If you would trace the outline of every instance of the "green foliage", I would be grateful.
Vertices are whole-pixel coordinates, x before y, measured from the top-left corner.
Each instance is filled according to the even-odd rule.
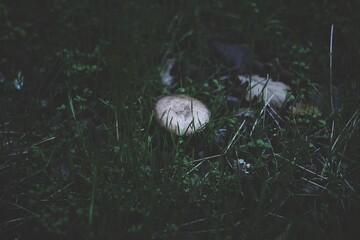
[[[65,66],[64,74],[69,77],[74,75],[77,76],[74,74],[80,74],[84,75],[89,74],[101,72],[102,68],[96,64],[96,53],[83,53],[78,50],[74,51],[69,50],[65,48],[61,52],[57,53],[57,56],[61,57],[63,59]]]

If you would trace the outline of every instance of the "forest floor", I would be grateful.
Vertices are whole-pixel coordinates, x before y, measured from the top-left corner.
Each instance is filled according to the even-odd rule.
[[[254,1],[141,1],[122,1],[16,0],[0,3],[0,239],[284,239],[358,239],[360,217],[360,80],[359,67],[360,61],[359,2],[354,0],[339,4],[335,1]],[[154,115],[154,105],[161,96],[183,94],[201,100],[212,114],[202,130],[190,135],[177,135],[168,131],[158,123],[158,117]],[[256,79],[262,90],[252,85]]]

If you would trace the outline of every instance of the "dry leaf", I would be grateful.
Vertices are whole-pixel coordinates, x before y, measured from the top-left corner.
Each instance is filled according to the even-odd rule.
[[[231,69],[242,69],[250,64],[250,47],[246,44],[227,44],[217,41],[211,41],[208,43],[210,50],[212,50],[219,57],[225,60]]]
[[[273,79],[260,77],[259,75],[245,76],[240,75],[238,78],[241,84],[248,83],[246,99],[248,101],[252,101],[256,96],[257,98],[262,97],[265,103],[269,103],[273,107],[280,108],[284,103],[286,99],[287,95],[287,91],[291,88],[285,84],[281,82],[275,82],[271,80]]]
[[[303,103],[295,103],[294,105],[290,107],[290,109],[291,113],[298,116],[302,116],[306,115],[314,117],[319,117],[321,116],[321,112],[320,111],[317,107]]]

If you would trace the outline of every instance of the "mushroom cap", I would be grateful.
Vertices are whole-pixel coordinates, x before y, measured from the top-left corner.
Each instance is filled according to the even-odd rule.
[[[291,88],[285,84],[281,82],[276,82],[271,79],[263,78],[258,75],[246,76],[241,75],[237,77],[241,83],[249,83],[247,90],[246,100],[248,101],[252,100],[256,97],[262,97],[265,103],[269,102],[270,105],[277,108],[281,108],[287,99],[287,92]]]
[[[167,130],[180,136],[185,135],[189,135],[197,131],[201,131],[209,120],[211,114],[208,108],[200,101],[196,99],[182,94],[172,95],[164,96],[158,99],[155,104],[154,110],[154,114],[156,118],[160,125],[167,129]]]

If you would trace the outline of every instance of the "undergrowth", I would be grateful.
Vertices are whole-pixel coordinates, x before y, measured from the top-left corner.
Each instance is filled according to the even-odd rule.
[[[0,98],[1,102],[0,117],[0,239],[116,239],[355,239],[360,214],[359,183],[359,135],[360,111],[358,63],[360,37],[357,31],[356,1],[340,4],[334,1],[304,4],[298,1],[199,1],[163,2],[129,1],[124,3],[85,1],[26,1],[19,0],[0,4]],[[223,62],[211,59],[205,44],[210,38],[229,43],[245,43],[265,61],[273,61],[290,71],[293,77],[287,82],[293,89],[289,101],[308,102],[314,105],[314,111],[299,115],[291,113],[285,106],[279,111],[259,101],[249,102],[241,95],[236,103],[227,100],[236,86],[230,80],[222,81]],[[170,93],[182,93],[201,99],[211,109],[212,117],[204,130],[191,136],[175,136],[158,125],[153,114],[153,107],[158,96]],[[165,57],[170,51],[177,59],[175,85],[170,89],[162,86],[159,76]],[[329,69],[330,24],[334,24],[333,68]],[[197,75],[186,74],[186,66],[197,65]],[[334,91],[330,93],[330,69],[333,73]],[[335,106],[330,107],[330,98],[335,99]]]

